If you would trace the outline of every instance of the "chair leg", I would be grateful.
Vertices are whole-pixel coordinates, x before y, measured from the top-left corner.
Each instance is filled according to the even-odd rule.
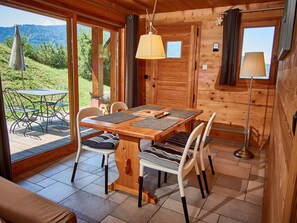
[[[167,183],[167,172],[165,172],[164,175],[164,183]]]
[[[209,194],[209,191],[207,179],[205,170],[202,170],[202,174],[203,176],[204,182],[206,189],[207,194]]]
[[[74,182],[75,175],[78,163],[79,162],[75,162],[74,165],[73,171],[71,179],[71,182]]]
[[[183,207],[185,218],[186,223],[189,223],[189,217],[187,208],[186,199],[184,196],[182,197],[181,198]]]
[[[102,157],[102,161],[101,166],[102,168],[104,166],[105,158],[104,154]]]
[[[158,188],[160,188],[161,175],[161,171],[159,169],[158,171]]]
[[[108,194],[108,165],[105,165],[105,194]]]
[[[215,175],[214,169],[211,157],[212,156],[208,155],[208,159],[210,164],[212,175]]]
[[[141,207],[142,199],[142,195],[143,181],[143,176],[139,176],[139,187],[138,202],[138,207]]]
[[[205,197],[204,192],[201,179],[200,175],[197,175],[198,182],[200,189],[203,200]]]

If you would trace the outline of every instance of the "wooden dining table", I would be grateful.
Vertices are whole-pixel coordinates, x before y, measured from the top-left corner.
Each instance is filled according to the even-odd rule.
[[[115,154],[115,160],[119,175],[118,179],[109,186],[109,189],[123,191],[136,196],[138,195],[139,183],[139,159],[137,155],[140,151],[140,140],[145,139],[155,141],[161,141],[171,134],[178,130],[191,131],[195,118],[204,111],[200,110],[194,109],[184,109],[154,105],[144,105],[109,115],[83,119],[80,123],[81,126],[87,127],[118,134],[120,138],[119,144]],[[159,118],[139,116],[135,114],[145,110],[165,112],[166,116]],[[157,198],[153,195],[143,189],[143,200],[150,203],[157,204]]]

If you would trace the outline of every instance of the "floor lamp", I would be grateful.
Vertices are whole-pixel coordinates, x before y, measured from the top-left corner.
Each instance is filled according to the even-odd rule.
[[[250,114],[251,99],[252,93],[252,87],[253,77],[267,76],[266,75],[264,59],[264,53],[262,52],[247,52],[245,54],[243,62],[241,66],[240,76],[241,78],[245,78],[250,77],[250,90],[248,104],[248,109],[246,122],[245,133],[245,143],[243,148],[234,152],[234,156],[244,159],[252,159],[254,156],[252,152],[248,151],[249,142],[250,134],[249,122]]]

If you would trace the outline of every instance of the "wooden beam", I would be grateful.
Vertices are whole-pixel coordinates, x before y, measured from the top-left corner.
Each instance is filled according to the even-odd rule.
[[[76,2],[75,2],[67,0],[32,0],[50,6],[60,9],[88,18],[108,24],[113,25],[119,27],[123,27],[125,23],[125,14],[115,13],[108,10],[104,8],[88,4],[88,3],[80,1],[78,5]],[[21,1],[19,0],[10,0],[13,1]]]
[[[77,22],[76,17],[74,14],[72,19],[67,19],[67,42],[68,64],[68,81],[69,99],[70,133],[70,140],[72,140],[76,139],[76,114],[78,113],[79,107],[78,84],[78,61],[77,38]]]
[[[110,75],[110,103],[112,103],[118,101],[117,89],[118,81],[118,74],[117,69],[118,71],[117,64],[118,59],[117,54],[117,45],[118,47],[117,40],[118,32],[112,31],[110,33]]]
[[[119,77],[119,86],[118,84],[119,90],[118,89],[119,96],[119,100],[125,102],[125,95],[126,77],[126,67],[125,63],[126,59],[126,43],[125,45],[126,39],[126,29],[121,29],[119,33],[119,72],[120,70]]]
[[[93,27],[92,30],[92,97],[97,98],[101,96],[103,96],[103,57],[102,53],[103,39],[103,28]]]

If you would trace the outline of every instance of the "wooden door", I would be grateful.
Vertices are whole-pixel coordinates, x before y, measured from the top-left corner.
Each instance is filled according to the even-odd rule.
[[[194,24],[184,24],[180,25],[174,24],[170,25],[166,24],[167,25],[160,25],[155,27],[162,38],[167,57],[170,50],[169,44],[176,45],[172,49],[176,52],[180,52],[180,58],[168,58],[155,61],[153,65],[152,98],[154,103],[166,106],[172,106],[184,108],[190,108],[194,107],[194,101],[195,97],[194,95],[195,81],[196,83],[195,75],[197,64],[196,58],[198,58],[198,49],[197,43],[199,43],[198,38],[198,32],[199,34],[198,26]],[[178,44],[182,45],[180,51],[178,51]]]

